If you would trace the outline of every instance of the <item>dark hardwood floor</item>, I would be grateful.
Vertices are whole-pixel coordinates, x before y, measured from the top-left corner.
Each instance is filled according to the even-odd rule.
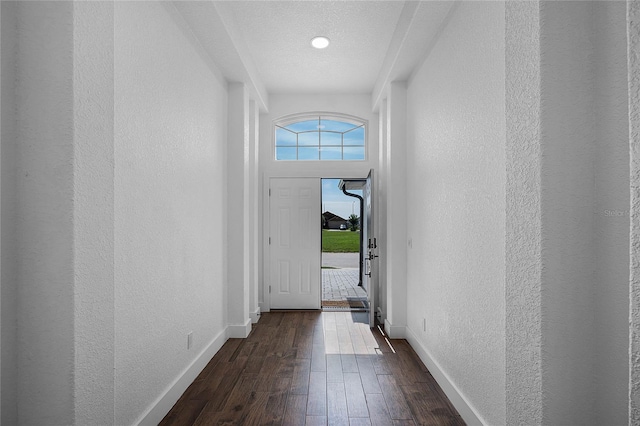
[[[160,425],[295,425],[465,425],[462,419],[416,354],[405,340],[388,340],[379,329],[368,329],[365,313],[304,311],[264,313],[247,339],[229,339],[162,421]]]

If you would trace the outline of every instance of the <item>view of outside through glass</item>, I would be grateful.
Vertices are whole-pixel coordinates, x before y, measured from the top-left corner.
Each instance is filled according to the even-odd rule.
[[[319,117],[313,119],[297,122],[284,126],[276,125],[275,130],[276,160],[365,160],[365,129],[363,123],[355,123],[326,119]]]

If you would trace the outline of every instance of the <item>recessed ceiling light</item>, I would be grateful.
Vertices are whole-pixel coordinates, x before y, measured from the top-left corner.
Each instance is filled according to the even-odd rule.
[[[311,45],[315,48],[319,49],[323,49],[327,47],[328,46],[330,41],[327,37],[321,36],[316,36],[318,37],[314,37],[311,41]]]

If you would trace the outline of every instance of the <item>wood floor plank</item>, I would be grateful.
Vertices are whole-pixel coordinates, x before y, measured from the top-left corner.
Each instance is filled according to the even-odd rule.
[[[276,373],[279,367],[280,359],[277,355],[271,354],[265,358],[262,367],[259,372],[258,377],[256,384],[256,391],[267,392],[271,390],[276,378]]]
[[[359,373],[344,373],[345,389],[347,397],[347,403],[349,415],[350,418],[355,417],[369,417],[369,414],[364,392]]]
[[[344,384],[342,383],[327,383],[327,419],[328,425],[348,425],[349,421]]]
[[[266,357],[260,355],[254,352],[247,362],[245,369],[243,373],[245,375],[250,375],[257,376],[262,369]]]
[[[200,420],[210,422],[214,419],[219,423],[231,423],[238,422],[242,417],[243,412],[247,409],[255,382],[255,378],[248,376],[242,376],[238,381],[236,385],[231,392],[224,406],[220,411],[216,410],[215,404],[208,404],[203,410]]]
[[[390,353],[386,353],[383,355],[388,367],[392,374],[396,383],[400,386],[405,385],[411,385],[416,383],[415,379],[411,371],[407,371],[400,358],[398,354]]]
[[[327,417],[325,416],[307,416],[306,419],[305,425],[308,426],[326,426],[327,424]]]
[[[355,354],[341,354],[342,368],[343,372],[347,373],[348,372],[356,373],[359,372],[358,365]]]
[[[263,416],[261,420],[261,424],[271,424],[278,425],[283,423],[286,406],[288,393],[288,391],[291,385],[291,378],[287,377],[279,377],[276,381],[274,388],[269,394],[267,402],[265,406]]]
[[[382,392],[380,388],[375,369],[373,363],[372,356],[366,355],[358,355],[356,359],[359,372],[365,394],[381,394]]]
[[[293,373],[292,382],[290,393],[294,395],[307,395],[309,388],[309,379],[311,368],[311,359],[296,359]]]
[[[241,376],[234,387],[231,391],[223,409],[225,411],[242,411],[245,407],[255,386],[256,378],[251,376]]]
[[[247,409],[243,411],[241,419],[239,420],[237,424],[244,425],[252,425],[263,424],[261,423],[264,416],[265,408],[267,404],[269,396],[269,392],[252,392]]]
[[[326,416],[327,411],[326,398],[327,394],[326,392],[327,388],[326,373],[322,372],[311,371],[310,376],[307,409],[307,416]]]
[[[379,384],[387,406],[390,417],[395,420],[402,419],[413,419],[412,413],[407,404],[404,395],[396,383],[393,376],[389,375],[378,375]]]
[[[325,330],[325,349],[327,354],[340,354],[340,345],[338,339],[338,334],[337,330],[333,329],[328,329],[330,330]]]
[[[377,354],[381,352],[378,341],[374,336],[378,331],[377,327],[374,327],[372,332],[368,329],[361,328],[359,329],[364,342],[367,348],[367,353],[373,355]]]
[[[159,424],[159,426],[191,426],[198,417],[207,403],[207,400],[187,400],[180,409],[169,413]]]
[[[205,408],[206,411],[221,411],[224,406],[241,376],[242,370],[241,368],[229,368],[226,372],[213,392],[209,388],[206,397],[209,401]]]
[[[408,350],[398,351],[398,356],[404,373],[410,375],[414,383],[425,382],[429,382],[433,380],[430,374],[413,350],[409,346]]]
[[[348,331],[349,330],[339,329],[337,332],[339,351],[340,354],[355,354],[352,341],[351,342],[351,337]]]
[[[280,357],[278,368],[275,373],[277,377],[285,377],[292,378],[293,376],[295,365],[296,364],[295,349],[284,353],[281,358]]]
[[[435,380],[431,383],[423,383],[421,382],[411,386],[402,386],[400,387],[411,409],[411,404],[409,403],[412,399],[416,398],[428,405],[430,410],[436,410],[438,414],[448,413],[451,417],[460,418],[459,414],[455,408],[451,403]],[[454,424],[459,424],[453,421],[449,421]]]
[[[341,359],[341,355],[337,354],[327,354],[326,357],[327,372],[326,370],[327,383],[343,383],[343,372]]]
[[[349,426],[370,426],[373,424],[372,423],[369,418],[350,418],[349,421]]]
[[[411,419],[401,419],[397,420],[393,420],[393,426],[416,426],[416,423]]]
[[[311,367],[311,371],[322,372],[326,372],[327,367],[326,360],[326,352],[324,344],[313,344],[312,350]]]
[[[367,404],[369,411],[372,426],[391,426],[392,422],[383,396],[380,392],[380,394],[367,394],[366,397]]]
[[[311,358],[313,343],[313,328],[307,325],[303,321],[303,324],[296,330],[296,334],[294,340],[294,346],[297,350],[296,355],[297,358]]]
[[[422,425],[460,425],[465,423],[459,423],[460,417],[450,411],[449,407],[441,402],[440,398],[437,398],[433,395],[427,395],[417,386],[401,386],[403,392],[417,424]]]
[[[355,325],[349,329],[350,336],[354,351],[355,354],[366,354],[370,353],[368,349],[367,345],[363,336],[363,332],[361,332],[360,327]],[[368,333],[368,324],[366,327]]]
[[[308,312],[265,312],[246,339],[229,339],[187,389],[160,424],[181,426],[274,424],[279,425],[327,424],[415,426],[419,424],[437,424],[464,425],[461,417],[406,340],[389,340],[378,327],[371,329],[364,322],[366,314],[343,312]]]
[[[307,394],[294,395],[290,394],[288,399],[284,417],[283,422],[283,426],[297,426],[304,425],[306,420]]]

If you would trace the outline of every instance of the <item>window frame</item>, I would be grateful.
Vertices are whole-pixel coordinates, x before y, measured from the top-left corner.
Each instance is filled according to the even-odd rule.
[[[276,162],[299,162],[308,163],[347,162],[368,162],[368,121],[359,117],[346,114],[319,112],[311,112],[307,113],[295,114],[282,117],[272,122],[272,160]],[[325,120],[334,121],[350,124],[355,127],[344,132],[328,130],[324,131],[320,129],[296,132],[285,127],[293,124],[312,120],[316,120],[320,123]],[[284,147],[295,148],[296,154],[296,159],[277,159],[277,136],[278,128],[296,135],[296,141],[295,145],[282,145],[279,147]],[[363,145],[344,145],[344,135],[361,128],[364,130]],[[317,145],[300,145],[299,140],[299,135],[306,133],[318,133],[318,141]],[[340,135],[340,145],[322,145],[322,133],[334,133]],[[314,159],[299,159],[299,147],[317,149],[318,154],[318,158]],[[345,148],[363,148],[363,159],[345,159]],[[323,148],[340,148],[340,158],[332,159],[322,159],[322,152]]]

